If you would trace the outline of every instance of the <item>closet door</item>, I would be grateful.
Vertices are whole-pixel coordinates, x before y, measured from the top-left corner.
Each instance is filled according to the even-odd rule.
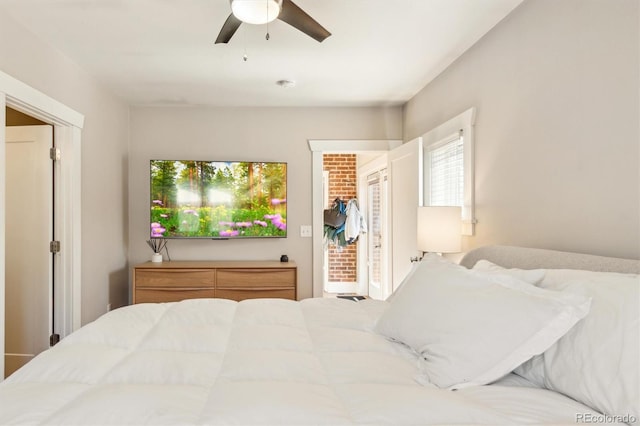
[[[423,204],[423,151],[422,138],[417,138],[389,152],[388,171],[390,186],[391,245],[391,290],[395,291],[401,282],[410,270],[412,265],[411,259],[418,255],[416,234],[417,230],[417,207]]]
[[[49,151],[53,142],[52,125],[6,127],[6,211],[5,328],[5,377],[49,347],[49,338],[52,327],[52,257],[49,244],[52,238],[53,216],[53,171]]]

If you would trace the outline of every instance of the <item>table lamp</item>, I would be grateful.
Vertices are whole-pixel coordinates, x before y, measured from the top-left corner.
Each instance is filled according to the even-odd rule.
[[[423,252],[448,253],[456,253],[461,251],[461,207],[457,206],[418,206],[417,223],[417,249]]]

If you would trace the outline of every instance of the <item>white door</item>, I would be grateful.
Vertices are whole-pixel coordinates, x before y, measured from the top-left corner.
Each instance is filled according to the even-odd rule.
[[[52,239],[53,219],[53,171],[49,151],[53,144],[52,125],[6,127],[6,167],[5,302],[5,377],[26,363],[36,355],[49,347],[49,338],[52,328],[52,257],[49,246]]]
[[[367,257],[368,275],[368,294],[372,299],[383,300],[387,297],[389,292],[385,291],[388,275],[388,258],[387,241],[388,235],[387,231],[388,227],[388,186],[387,173],[386,169],[374,173],[367,176],[367,194],[366,194],[368,218]]]
[[[407,274],[411,268],[411,259],[418,255],[416,234],[417,228],[417,207],[423,204],[423,153],[422,138],[417,138],[400,146],[389,152],[388,173],[390,185],[391,245],[391,291],[395,291],[402,280]]]

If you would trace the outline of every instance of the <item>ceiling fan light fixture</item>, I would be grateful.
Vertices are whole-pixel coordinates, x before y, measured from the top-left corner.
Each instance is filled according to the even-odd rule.
[[[246,23],[259,25],[268,23],[276,19],[280,13],[282,4],[282,0],[230,0],[232,12],[235,17],[241,21]]]

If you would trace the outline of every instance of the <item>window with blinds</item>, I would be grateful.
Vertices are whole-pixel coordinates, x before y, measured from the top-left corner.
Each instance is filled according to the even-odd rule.
[[[429,205],[434,206],[463,206],[464,202],[464,144],[462,136],[459,136],[454,139],[428,148],[428,174],[430,178],[428,187],[429,189]]]
[[[422,164],[423,175],[422,186],[423,202],[425,206],[461,206],[462,235],[474,235],[476,222],[475,218],[474,171],[474,140],[475,106],[467,110],[430,130],[422,136],[423,144]]]

